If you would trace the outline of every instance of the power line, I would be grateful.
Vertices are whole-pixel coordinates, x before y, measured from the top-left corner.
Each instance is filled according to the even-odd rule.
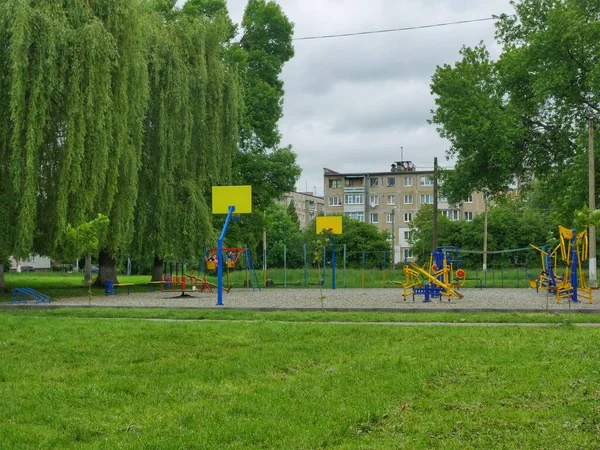
[[[292,39],[298,41],[303,40],[312,40],[345,37],[363,35],[377,34],[395,32],[414,30],[449,26],[453,25],[464,24],[494,20],[495,17],[484,18],[449,22],[424,25],[389,29],[367,31],[348,33],[325,35],[310,36],[295,38]]]

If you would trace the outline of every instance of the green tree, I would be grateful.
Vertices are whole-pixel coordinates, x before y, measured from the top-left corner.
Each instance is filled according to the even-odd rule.
[[[283,66],[293,55],[292,37],[293,26],[276,2],[261,0],[249,0],[241,25],[239,42],[233,40],[239,27],[233,25],[224,0],[188,0],[183,8],[183,13],[203,16],[212,22],[220,22],[229,32],[223,39],[223,58],[230,67],[237,69],[243,89],[243,103],[240,115],[240,140],[239,151],[233,156],[232,184],[253,186],[253,209],[257,213],[243,220],[243,227],[233,224],[228,232],[227,240],[234,245],[247,245],[251,248],[256,248],[264,229],[263,211],[283,194],[294,190],[301,171],[296,162],[296,155],[289,146],[280,147],[281,137],[277,125],[282,113],[284,89],[280,76]],[[219,229],[222,225],[222,218],[215,218],[215,226]]]
[[[241,96],[237,75],[223,62],[221,43],[228,31],[221,22],[208,20],[204,15],[191,13],[177,16],[177,20],[165,20],[162,13],[154,17],[149,58],[149,68],[151,92],[145,128],[136,223],[135,251],[141,259],[145,255],[154,255],[153,280],[160,280],[164,258],[174,258],[178,261],[197,261],[207,247],[213,245],[216,239],[209,200],[212,185],[230,184],[232,159],[237,150],[239,113]]]
[[[411,230],[409,242],[411,246],[411,252],[416,259],[418,264],[423,264],[429,261],[430,255],[433,249],[433,209],[432,205],[423,205],[415,216],[410,225]],[[451,221],[445,216],[438,214],[438,246],[455,246],[460,244],[459,240],[461,232],[463,232],[462,224],[466,222],[456,221]]]
[[[379,230],[375,225],[352,219],[344,215],[342,219],[343,234],[339,235],[334,235],[333,240],[339,255],[342,255],[339,249],[346,245],[347,259],[348,266],[358,268],[362,267],[363,255],[365,251],[365,264],[367,268],[382,267],[384,262],[384,254],[387,265],[391,263],[391,245],[387,237],[387,233]],[[323,239],[317,239],[316,228],[316,218],[304,232],[304,239],[308,246],[308,254],[313,255],[319,254],[321,250],[315,247],[315,242],[321,242]]]
[[[542,245],[547,242],[549,235],[556,231],[556,224],[549,220],[545,214],[531,205],[527,198],[504,196],[497,198],[488,211],[488,251],[492,252],[496,251],[527,248],[529,244]],[[482,214],[475,217],[473,221],[451,221],[440,214],[438,218],[438,246],[458,246],[461,250],[474,251],[479,253],[465,253],[460,256],[467,267],[480,267],[482,261],[484,218]],[[429,204],[421,208],[411,225],[412,231],[410,244],[413,252],[420,264],[427,262],[432,249],[432,225],[433,209]],[[488,254],[488,263],[509,265],[527,262],[537,262],[537,255],[532,251],[525,251],[503,254]]]
[[[284,263],[284,245],[286,252],[286,262],[288,268],[296,268],[303,267],[303,235],[299,228],[298,222],[291,217],[287,208],[280,205],[271,205],[267,211],[267,258],[269,267],[283,267]]]
[[[129,243],[133,229],[133,211],[137,195],[137,178],[148,92],[143,17],[138,0],[73,1],[68,3],[43,0],[35,2],[8,0],[0,4],[0,35],[5,45],[0,53],[0,163],[1,167],[0,196],[3,206],[0,216],[0,253],[26,257],[29,253],[51,254],[58,246],[68,223],[78,226],[101,213],[110,218],[107,245],[103,253],[108,257]]]
[[[296,207],[295,203],[293,199],[291,199],[289,204],[286,209],[287,213],[290,217],[293,223],[297,224],[299,230],[299,218],[296,212]]]
[[[453,144],[449,155],[457,157],[456,171],[446,174],[445,191],[451,201],[461,200],[473,190],[487,191],[493,194],[507,190],[514,181],[527,184],[533,177],[544,179],[560,174],[572,164],[577,155],[585,153],[584,136],[588,117],[599,118],[600,83],[598,75],[600,57],[600,4],[585,0],[523,0],[512,3],[517,11],[514,16],[500,15],[497,24],[497,39],[503,50],[498,61],[492,62],[483,46],[462,49],[463,59],[453,66],[438,67],[432,81],[432,92],[436,97],[436,108],[431,122],[439,126],[439,132]]]

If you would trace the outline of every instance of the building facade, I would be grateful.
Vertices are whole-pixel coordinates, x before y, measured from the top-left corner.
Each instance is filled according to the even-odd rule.
[[[345,214],[354,219],[373,224],[388,234],[388,239],[393,243],[395,263],[412,261],[409,242],[411,222],[422,205],[433,204],[433,170],[419,172],[411,161],[398,161],[391,165],[391,170],[387,172],[367,173],[340,173],[324,167],[324,186],[325,214]],[[438,196],[438,211],[451,220],[471,220],[486,209],[482,193],[473,193],[468,200],[457,205],[450,205],[445,198]]]
[[[293,199],[295,206],[295,210],[299,220],[300,227],[302,230],[306,229],[314,218],[320,215],[325,215],[325,205],[324,198],[312,194],[307,192],[292,192],[284,195],[280,203],[287,207]]]

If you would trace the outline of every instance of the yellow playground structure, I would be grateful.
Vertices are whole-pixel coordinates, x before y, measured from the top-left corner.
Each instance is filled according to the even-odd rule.
[[[463,298],[462,294],[458,292],[458,288],[463,285],[466,280],[466,273],[464,269],[455,267],[460,264],[457,247],[438,247],[431,253],[428,265],[421,267],[412,263],[404,268],[405,282],[394,282],[403,286],[403,298],[406,302],[407,297],[412,296],[413,302],[415,295],[424,295],[424,302],[429,302],[431,298],[439,298],[446,297],[449,301],[453,296],[459,299]],[[451,256],[455,256],[453,260]]]
[[[585,298],[592,304],[592,291],[588,285],[582,265],[588,258],[589,246],[587,230],[578,233],[574,230],[559,226],[559,243],[551,252],[548,246],[538,247],[532,244],[529,245],[540,253],[542,268],[540,275],[536,278],[530,279],[529,284],[538,291],[545,290],[550,294],[555,294],[557,303],[566,298],[574,302],[578,302],[580,297]],[[558,276],[558,265],[564,265],[564,272]]]

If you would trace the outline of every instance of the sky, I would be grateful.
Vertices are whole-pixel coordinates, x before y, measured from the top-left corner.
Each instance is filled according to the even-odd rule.
[[[434,126],[427,123],[435,104],[429,88],[436,66],[457,62],[462,45],[474,46],[483,40],[493,57],[501,52],[494,39],[494,21],[482,22],[416,30],[328,39],[294,41],[295,57],[285,65],[282,76],[285,85],[284,115],[279,124],[283,145],[292,145],[302,172],[296,191],[323,194],[323,167],[340,172],[373,172],[389,170],[392,163],[401,159],[413,161],[419,170],[433,168],[433,158],[437,156],[440,166],[451,167],[453,163],[445,158],[450,143],[439,136]],[[515,11],[507,0],[277,0],[284,12],[294,24],[294,38],[407,27],[483,18]],[[228,0],[229,14],[234,22],[240,23],[247,0]]]

